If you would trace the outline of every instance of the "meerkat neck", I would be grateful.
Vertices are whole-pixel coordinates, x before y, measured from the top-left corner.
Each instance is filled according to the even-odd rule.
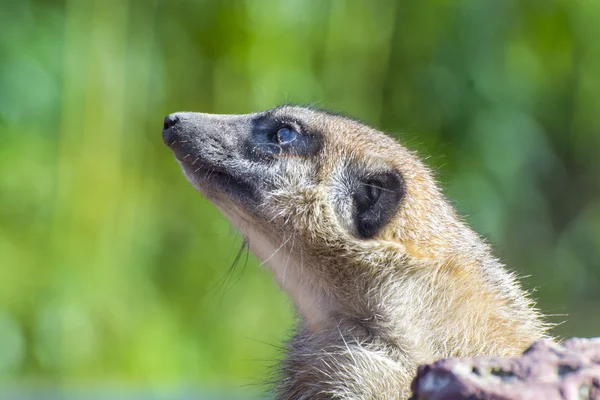
[[[373,276],[357,276],[353,286],[357,293],[333,294],[305,272],[316,270],[288,256],[273,256],[269,262],[279,284],[292,300],[301,318],[304,334],[321,335],[332,340],[331,345],[339,345],[342,338],[345,342],[364,343],[377,341],[388,349],[410,346],[416,360],[423,362],[454,355],[468,356],[478,354],[510,355],[539,337],[544,328],[526,295],[520,288],[515,279],[487,250],[486,244],[481,243],[481,249],[469,255],[461,254],[407,268],[403,261],[399,261],[393,271]],[[338,265],[341,269],[352,266]]]

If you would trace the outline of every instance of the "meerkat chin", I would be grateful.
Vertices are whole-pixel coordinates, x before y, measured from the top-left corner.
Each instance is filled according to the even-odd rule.
[[[295,336],[289,341],[286,359],[281,363],[279,384],[274,390],[278,399],[401,399],[409,396],[409,386],[418,364],[450,356],[505,356],[518,354],[546,333],[546,324],[512,274],[492,255],[489,246],[461,220],[439,190],[430,170],[410,151],[382,133],[355,120],[335,114],[297,106],[284,106],[260,113],[241,115],[217,115],[181,112],[166,116],[162,139],[171,148],[189,181],[248,239],[251,251],[272,271],[279,285],[291,298],[301,319]]]

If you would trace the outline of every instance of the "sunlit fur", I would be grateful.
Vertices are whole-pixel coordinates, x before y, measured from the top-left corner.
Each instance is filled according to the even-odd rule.
[[[301,319],[297,333],[289,343],[287,355],[280,368],[281,374],[276,393],[278,399],[399,399],[408,397],[410,383],[418,364],[450,356],[505,356],[518,354],[545,333],[546,327],[532,303],[515,278],[490,252],[490,247],[459,218],[450,204],[441,194],[429,170],[416,155],[379,131],[344,117],[300,107],[281,107],[274,113],[294,118],[324,135],[323,147],[319,154],[309,157],[283,157],[273,165],[272,188],[258,207],[248,207],[202,187],[188,170],[187,175],[249,240],[251,250],[271,269],[281,288],[289,294]],[[352,230],[350,217],[342,197],[345,173],[349,166],[363,170],[390,168],[397,170],[404,179],[406,193],[396,215],[374,238],[359,238]]]

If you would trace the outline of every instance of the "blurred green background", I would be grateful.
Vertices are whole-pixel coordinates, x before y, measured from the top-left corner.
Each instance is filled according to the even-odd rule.
[[[222,113],[250,113],[288,102],[302,103],[346,113],[393,134],[428,160],[446,191],[469,222],[494,245],[496,254],[523,277],[523,284],[534,291],[542,310],[560,324],[555,331],[560,336],[600,336],[600,4],[597,0],[463,1],[151,1],[85,0],[60,1],[0,0],[0,323],[0,387],[25,388],[159,388],[163,394],[186,386],[215,394],[232,388],[243,394],[258,393],[294,323],[289,302],[251,255],[230,270],[242,241],[213,207],[189,186],[160,136],[164,115],[182,110]]]

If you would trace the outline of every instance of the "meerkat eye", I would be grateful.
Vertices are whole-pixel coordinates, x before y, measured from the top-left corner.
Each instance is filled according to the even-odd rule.
[[[290,143],[296,140],[297,136],[297,134],[295,131],[288,127],[282,127],[277,131],[276,135],[274,135],[273,139],[278,143],[276,144],[282,145]]]
[[[404,194],[404,184],[400,175],[394,171],[379,173],[374,177],[371,177],[361,182],[353,194],[355,221],[356,230],[361,237],[368,238],[374,235],[390,221],[399,206]]]
[[[323,142],[321,131],[308,129],[300,122],[291,118],[287,120],[281,118],[275,119],[268,115],[260,117],[253,121],[252,133],[245,141],[250,157],[256,157],[265,160],[282,157],[291,156],[308,156],[315,155],[322,147]]]

